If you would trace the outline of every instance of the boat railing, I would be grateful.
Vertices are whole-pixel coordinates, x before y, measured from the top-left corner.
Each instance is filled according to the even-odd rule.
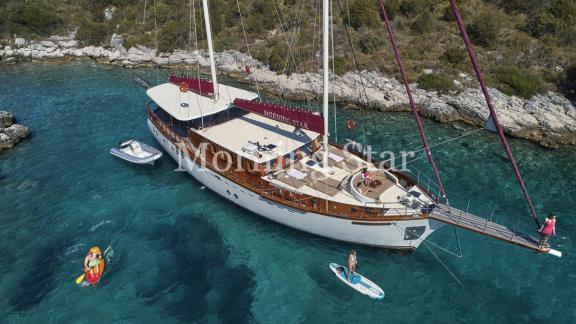
[[[512,219],[499,214],[496,207],[490,206],[485,201],[477,202],[459,193],[447,192],[447,196],[457,198],[451,200],[451,206],[456,206],[461,205],[461,207],[457,208],[458,224],[462,223],[462,219],[463,215],[472,214],[482,220],[483,226],[477,225],[479,231],[484,232],[490,230],[497,231],[494,226],[502,224],[508,229],[504,230],[500,227],[500,231],[504,231],[512,239],[516,236],[525,236],[525,233],[536,233],[533,226],[521,222],[521,218]],[[404,171],[412,176],[416,182],[427,189],[432,194],[439,195],[440,192],[439,187],[435,181],[420,170],[416,168],[412,168]],[[562,235],[562,237],[567,237],[567,235]]]
[[[203,150],[202,154],[206,155],[202,162],[208,166],[218,169],[220,173],[240,184],[248,187],[262,196],[285,205],[307,212],[327,213],[354,219],[360,218],[364,218],[372,220],[381,218],[382,219],[414,218],[423,215],[410,208],[384,208],[376,206],[371,206],[367,203],[357,206],[335,202],[330,200],[312,196],[304,195],[286,189],[275,187],[265,186],[263,182],[254,181],[252,177],[247,177],[245,173],[233,169],[226,169],[222,170],[219,166],[212,165],[214,154],[207,150]],[[180,136],[171,126],[159,118],[153,110],[148,110],[150,120],[166,137],[180,148],[186,150],[190,157],[197,156],[194,146],[188,138]]]

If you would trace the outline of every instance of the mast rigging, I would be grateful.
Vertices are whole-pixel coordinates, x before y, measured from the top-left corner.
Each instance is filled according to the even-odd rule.
[[[402,60],[394,38],[392,28],[384,4],[384,0],[380,0],[380,6],[383,17],[384,18],[387,31],[402,79],[409,101],[412,110],[416,121],[423,145],[424,151],[432,168],[439,187],[441,198],[443,198],[448,206],[449,203],[448,199],[446,196],[443,184],[431,152],[425,132],[419,114],[418,109],[414,100],[412,94]],[[439,202],[440,197],[438,197],[436,202]]]
[[[492,124],[496,129],[502,144],[510,161],[525,198],[529,206],[533,218],[539,229],[540,227],[540,223],[531,198],[529,194],[508,142],[503,129],[500,124],[489,93],[484,78],[477,61],[475,53],[464,26],[460,11],[455,0],[450,0],[451,6],[457,22],[463,41],[465,45],[473,67],[478,80],[490,113],[488,120],[492,120]]]

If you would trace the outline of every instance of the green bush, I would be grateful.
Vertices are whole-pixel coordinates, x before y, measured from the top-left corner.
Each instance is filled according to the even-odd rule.
[[[575,64],[567,68],[565,72],[565,76],[563,84],[565,92],[567,92],[569,96],[574,97],[576,97],[576,62]]]
[[[380,22],[379,13],[379,7],[378,2],[371,0],[354,0],[349,6],[350,21],[350,25],[356,29],[361,29],[359,28],[366,27],[371,28],[379,26]],[[342,16],[346,16],[345,12]]]
[[[423,34],[428,33],[434,31],[435,25],[435,19],[429,11],[425,11],[419,15],[413,23],[412,26],[412,30],[418,34]]]
[[[276,25],[277,19],[275,12],[274,3],[269,0],[255,0],[252,5],[252,9],[249,15],[245,14],[245,19],[247,19],[247,27],[248,31],[252,32],[257,33],[264,31],[273,29]]]
[[[456,90],[453,81],[449,78],[445,76],[436,74],[425,74],[420,76],[417,80],[417,82],[420,88],[431,91],[436,91],[440,93],[446,93]]]
[[[440,56],[441,63],[442,62],[446,64],[456,65],[462,63],[467,59],[468,55],[465,49],[461,47],[457,46],[449,48]]]
[[[539,77],[535,75],[528,69],[522,69],[515,67],[504,67],[495,70],[490,76],[497,81],[497,88],[504,93],[510,95],[514,95],[526,98],[528,99],[543,90],[542,82]]]
[[[444,10],[441,19],[448,22],[454,22],[455,20],[454,14],[451,5],[448,5]],[[465,3],[464,4],[462,0],[458,0],[456,1],[462,17],[465,19],[468,17],[468,8]]]
[[[487,12],[481,14],[477,16],[467,29],[468,34],[473,42],[478,45],[489,48],[495,48],[497,41],[502,25],[500,17],[496,14]]]
[[[268,65],[271,70],[276,72],[279,74],[283,73],[290,74],[296,71],[296,67],[288,49],[285,43],[281,42],[268,42],[266,49],[260,50],[256,56],[258,60]],[[299,58],[295,58],[296,60]]]
[[[553,16],[549,11],[544,10],[536,13],[529,18],[526,25],[526,29],[531,36],[538,37],[548,34],[553,34],[559,31],[562,27],[562,22]]]
[[[401,2],[400,0],[388,0],[383,4],[385,4],[385,8],[387,13],[390,20],[394,20],[394,19],[400,10],[400,6]],[[381,15],[381,10],[379,2],[377,6],[378,8],[379,15]]]
[[[560,20],[566,24],[572,24],[576,19],[576,3],[574,3],[574,0],[553,0],[549,10],[552,15]]]
[[[88,45],[103,45],[107,42],[108,38],[111,34],[108,27],[107,23],[94,22],[86,19],[81,22],[76,36],[78,40],[83,44]]]
[[[161,52],[165,52],[173,50],[177,48],[185,48],[187,45],[187,36],[176,21],[169,21],[162,25],[158,33],[158,50]]]
[[[25,37],[37,35],[42,36],[49,36],[58,32],[64,25],[62,18],[50,7],[42,3],[36,2],[23,2],[8,3],[0,7],[0,31],[9,35],[15,33]]]
[[[334,58],[334,66],[335,74],[340,76],[344,75],[347,71],[351,69],[351,66],[349,66],[351,60],[347,59],[346,57],[338,56]]]
[[[574,26],[576,23],[576,5],[573,1],[565,0],[553,0],[549,7],[541,9],[529,17],[526,25],[526,29],[532,36],[539,37],[549,34],[563,34],[562,38],[566,39],[567,34],[573,32]]]
[[[370,30],[363,30],[359,38],[359,47],[362,52],[368,54],[376,52],[383,44],[384,42],[380,35]]]
[[[513,13],[517,12],[524,13],[530,13],[537,9],[538,9],[546,5],[546,2],[541,0],[490,0],[486,2],[490,2],[493,3],[507,11]]]
[[[430,5],[429,0],[405,0],[403,1],[402,1],[399,7],[400,12],[407,16],[415,16],[430,10],[429,5]]]

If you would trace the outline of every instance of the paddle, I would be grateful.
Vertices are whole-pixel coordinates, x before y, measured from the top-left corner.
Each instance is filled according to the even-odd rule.
[[[83,274],[79,276],[76,280],[76,284],[78,285],[84,280],[85,276],[85,274]]]

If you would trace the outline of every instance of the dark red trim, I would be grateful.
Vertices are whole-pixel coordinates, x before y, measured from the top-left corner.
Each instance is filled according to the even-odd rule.
[[[172,75],[168,78],[170,82],[180,87],[183,84],[187,84],[188,90],[206,96],[212,96],[214,93],[214,84],[210,81],[201,79],[193,77],[188,77]]]
[[[380,0],[380,6],[388,34],[392,47],[402,78],[403,83],[409,100],[410,105],[414,115],[418,128],[423,145],[425,153],[433,170],[437,182],[440,190],[440,195],[437,199],[443,198],[448,206],[449,202],[446,196],[445,190],[431,152],[425,132],[419,114],[415,101],[414,101],[407,77],[399,51],[397,47],[390,22],[384,5],[384,1]]]
[[[540,225],[537,214],[518,167],[515,160],[510,146],[504,133],[504,131],[499,122],[498,117],[492,103],[491,97],[488,91],[485,80],[478,64],[474,50],[466,31],[459,9],[455,0],[450,0],[451,5],[454,14],[470,59],[485,98],[490,114],[495,126],[503,146],[511,163],[518,181],[522,189],[525,198],[528,204],[534,219],[539,229]]]
[[[323,119],[322,115],[313,113],[309,111],[297,109],[289,107],[266,102],[245,100],[243,99],[235,99],[233,103],[237,107],[283,123],[295,126],[299,128],[307,129],[324,135]]]

